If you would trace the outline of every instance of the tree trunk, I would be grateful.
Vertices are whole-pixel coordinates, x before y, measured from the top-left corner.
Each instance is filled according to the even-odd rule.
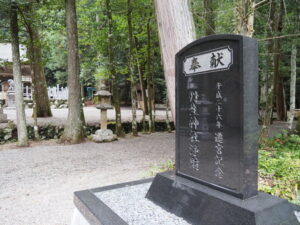
[[[215,25],[214,20],[215,18],[213,10],[213,0],[203,0],[204,11],[205,27],[205,35],[210,35],[215,34]]]
[[[84,129],[84,118],[82,109],[80,85],[79,76],[80,64],[79,66],[78,45],[77,20],[76,13],[76,4],[75,0],[66,0],[66,23],[67,27],[68,49],[68,89],[69,87],[68,103],[69,109],[68,114],[68,118],[65,127],[64,132],[61,138],[62,142],[76,143],[83,142],[85,134]]]
[[[292,127],[294,118],[295,102],[296,98],[296,89],[297,69],[297,46],[298,40],[295,38],[292,43],[291,60],[291,72],[290,91],[290,111],[288,120],[289,124],[289,129],[290,129],[294,128]],[[300,12],[300,4],[299,6],[300,1],[298,0],[296,2],[297,6],[296,11],[295,28],[296,28],[294,32],[297,33],[299,32]],[[300,117],[298,117],[298,121],[296,127],[296,131],[298,128],[299,135],[300,133]]]
[[[291,58],[291,71],[290,90],[290,110],[288,119],[289,127],[289,128],[291,131],[292,127],[294,116],[295,104],[296,86],[296,78],[297,74],[296,71],[297,67],[296,63],[297,57],[297,41],[295,38],[292,45]],[[300,121],[300,118],[297,119]]]
[[[167,131],[169,132],[173,131],[171,129],[169,117],[169,104],[168,95],[166,95],[166,102],[165,100],[166,108],[166,119]]]
[[[267,91],[268,87],[267,86],[268,74],[268,70],[267,66],[268,64],[267,57],[260,57],[259,59],[261,63],[261,70],[259,74],[260,93],[259,104],[259,120],[262,121],[263,121],[263,111],[260,109],[264,109],[266,105],[267,99]],[[263,49],[262,51],[267,53],[265,45],[262,45]]]
[[[253,30],[254,24],[254,20],[255,4],[254,0],[235,0],[235,33],[251,37],[253,36],[254,28]]]
[[[33,104],[33,116],[32,114],[34,121],[34,138],[35,140],[39,140],[40,139],[38,127],[37,114],[37,109],[35,97],[36,96],[33,92],[32,94]],[[34,85],[34,83],[32,83],[32,91],[35,92]],[[31,74],[33,78],[33,70],[31,70]]]
[[[109,62],[109,68],[110,76],[112,81],[113,103],[115,111],[115,117],[116,123],[115,132],[117,136],[122,137],[125,135],[124,131],[122,127],[121,114],[120,100],[119,91],[119,81],[118,77],[116,73],[114,62],[113,40],[113,24],[112,15],[111,4],[110,0],[106,0],[106,6],[108,22],[108,42]]]
[[[24,18],[29,37],[30,46],[29,50],[31,63],[33,72],[32,81],[34,89],[33,98],[35,102],[36,108],[36,117],[51,117],[52,115],[48,96],[47,85],[45,76],[44,71],[42,59],[42,52],[40,39],[37,27],[34,23],[35,18],[34,17],[34,10],[32,5],[30,4],[28,8],[28,13],[26,14],[26,18]]]
[[[300,135],[300,117],[298,117],[297,123],[295,128],[296,132]]]
[[[153,119],[153,109],[152,105],[153,101],[153,91],[154,93],[153,86],[154,88],[153,81],[153,74],[151,68],[151,62],[152,64],[151,55],[151,28],[150,23],[151,21],[149,17],[147,24],[147,90],[148,94],[147,98],[148,102],[149,120],[149,124],[148,122],[150,132],[154,132],[155,128],[155,123]]]
[[[266,89],[267,90],[266,97],[266,102],[265,106],[262,110],[263,114],[262,115],[262,127],[259,140],[261,142],[264,138],[268,137],[269,129],[272,119],[274,100],[274,85],[275,81],[274,70],[274,60],[275,58],[273,53],[275,44],[274,43],[274,39],[270,38],[267,42],[267,68]],[[275,1],[271,1],[270,6],[270,16],[267,31],[268,37],[272,37],[274,33],[276,26],[276,18],[278,11],[278,5]]]
[[[274,85],[275,89],[275,94],[277,118],[278,120],[285,121],[287,116],[286,104],[285,97],[285,92],[283,84],[283,79],[280,71],[281,51],[281,46],[280,39],[275,39],[274,42],[274,48],[273,52],[274,56],[274,77],[275,81]],[[280,3],[276,20],[274,32],[277,35],[281,33],[283,28],[283,23],[284,5],[283,0],[281,0]]]
[[[161,50],[163,59],[164,70],[168,93],[169,100],[173,118],[175,121],[175,54],[182,48],[191,42],[195,39],[195,31],[193,19],[191,13],[189,9],[189,0],[155,0],[155,5],[157,21],[159,33]]]
[[[134,38],[135,52],[136,62],[137,72],[138,70],[138,75],[140,86],[142,98],[143,106],[142,110],[143,112],[142,120],[143,128],[143,132],[147,132],[146,121],[146,112],[147,100],[145,94],[145,90],[144,85],[143,76],[141,72],[139,58],[138,53],[137,40],[138,39]]]
[[[15,1],[11,1],[11,6],[10,18],[11,38],[12,49],[13,67],[13,71],[15,90],[15,97],[17,116],[17,122],[18,142],[18,146],[27,146],[29,145],[27,132],[25,112],[24,108],[23,95],[23,90],[22,85],[20,55],[19,49],[18,26],[18,17],[17,13],[18,9],[17,5]]]
[[[138,136],[137,125],[137,121],[136,110],[137,100],[136,91],[137,93],[136,86],[136,78],[134,73],[133,54],[133,45],[134,45],[133,41],[133,37],[132,18],[132,9],[131,0],[127,0],[127,5],[128,9],[127,14],[128,30],[129,46],[128,64],[128,68],[130,77],[131,87],[131,92],[132,112],[132,132],[134,136]]]

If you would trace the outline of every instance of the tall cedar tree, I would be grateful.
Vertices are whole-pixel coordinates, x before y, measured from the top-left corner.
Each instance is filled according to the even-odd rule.
[[[132,133],[135,137],[136,136],[138,135],[137,128],[137,118],[136,113],[137,103],[137,99],[136,92],[137,94],[136,85],[136,78],[134,72],[133,52],[134,45],[133,38],[132,16],[132,5],[131,0],[127,0],[127,12],[128,32],[129,45],[128,62],[128,69],[130,78],[131,86],[131,92],[132,112]]]
[[[252,37],[254,30],[253,25],[254,27],[254,15],[255,5],[254,0],[235,0],[235,33],[247,36]]]
[[[142,101],[143,102],[143,106],[141,107],[143,112],[142,120],[143,128],[143,132],[145,132],[147,131],[146,122],[146,118],[147,102],[145,87],[144,83],[143,76],[140,66],[140,62],[138,52],[138,43],[137,37],[135,37],[133,38],[134,42],[135,54],[136,64],[136,68],[138,72],[139,85],[140,85]]]
[[[23,97],[23,93],[21,77],[21,64],[20,59],[19,42],[18,31],[19,33],[18,24],[18,7],[15,1],[11,1],[10,18],[11,39],[12,49],[13,67],[13,71],[15,90],[15,97],[17,116],[17,123],[18,141],[18,145],[21,146],[27,146],[29,145],[26,125],[26,120],[24,106]]]
[[[148,98],[147,96],[148,103],[149,123],[149,130],[150,132],[154,132],[155,130],[155,123],[153,114],[154,100],[154,82],[152,70],[151,65],[152,65],[151,48],[151,13],[147,22],[147,77],[147,82]]]
[[[275,99],[277,118],[279,120],[285,121],[287,118],[287,113],[285,97],[285,91],[284,89],[282,73],[280,67],[280,62],[282,61],[281,48],[281,39],[275,39],[274,41],[273,52],[272,52],[274,56],[274,85]],[[282,33],[283,27],[284,4],[283,0],[281,0],[278,7],[278,12],[275,23],[274,35],[278,36]]]
[[[189,6],[189,0],[154,0],[157,20],[160,41],[160,45],[163,58],[164,73],[165,77],[169,100],[174,121],[175,119],[175,55],[179,50],[194,40],[196,36],[193,18]]]
[[[33,99],[35,104],[34,112],[37,117],[50,117],[52,116],[49,99],[48,95],[47,86],[44,70],[43,62],[42,57],[42,47],[39,34],[36,18],[35,11],[33,3],[29,3],[24,9],[24,13],[20,10],[22,13],[25,26],[29,36],[29,59],[30,57],[33,72],[32,75],[32,81],[34,89],[33,95]]]
[[[121,137],[124,136],[124,131],[122,127],[121,114],[120,100],[119,89],[119,79],[116,73],[114,61],[113,38],[113,22],[112,15],[111,2],[110,0],[106,0],[106,5],[108,24],[108,43],[109,63],[109,71],[112,83],[113,100],[113,104],[115,109],[115,114],[116,126],[115,131],[117,136]]]
[[[291,72],[290,91],[290,103],[289,128],[292,129],[292,125],[294,117],[295,104],[296,96],[296,90],[297,70],[297,53],[298,39],[294,38],[292,42],[291,62]],[[295,23],[295,28],[294,32],[298,35],[300,23],[300,1],[296,0],[296,4]],[[296,129],[300,135],[300,119],[298,116],[298,120],[296,125]]]
[[[65,0],[66,10],[66,22],[67,28],[68,50],[68,86],[69,90],[68,103],[69,109],[68,114],[68,118],[65,127],[64,132],[61,138],[61,142],[78,143],[84,140],[84,125],[85,125],[83,112],[82,109],[81,96],[81,92],[79,76],[80,67],[79,63],[78,46],[77,20],[76,13],[76,4],[75,0]]]
[[[264,140],[262,139],[266,137],[267,137],[269,132],[269,128],[271,123],[273,111],[274,95],[274,82],[275,78],[274,73],[274,58],[275,58],[273,53],[275,44],[274,40],[272,37],[274,34],[275,29],[276,31],[276,19],[278,11],[278,3],[275,1],[271,1],[270,5],[269,18],[269,19],[267,27],[267,34],[270,38],[267,42],[267,57],[268,55],[266,62],[267,69],[266,76],[267,76],[266,83],[266,99],[265,106],[263,110],[262,121],[262,127],[260,135],[260,141]]]

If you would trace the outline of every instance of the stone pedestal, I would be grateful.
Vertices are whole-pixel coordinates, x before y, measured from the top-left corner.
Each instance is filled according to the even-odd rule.
[[[94,135],[92,135],[92,140],[95,142],[101,143],[102,142],[110,142],[116,140],[117,140],[117,136],[114,134],[113,133],[111,130],[107,129],[100,129],[96,131]]]
[[[264,193],[259,192],[257,196],[243,200],[226,193],[210,188],[206,186],[182,177],[174,175],[172,172],[159,174],[156,176],[148,192],[146,197],[166,210],[180,217],[182,217],[192,224],[199,225],[300,225],[300,207],[290,203],[286,200]]]
[[[186,225],[276,225],[300,225],[299,207],[289,203],[285,200],[263,193],[259,193],[258,196],[245,200],[240,199],[231,195],[215,190],[205,186],[183,178],[175,176],[173,171],[157,175],[155,178],[119,184],[98,188],[80,191],[74,193],[74,203],[76,207],[73,216],[71,225],[139,225],[143,224],[152,225],[160,224],[167,225],[175,224]],[[144,185],[149,186],[152,181],[152,184],[147,194],[140,195]],[[145,202],[142,198],[148,199],[158,205],[156,206]]]

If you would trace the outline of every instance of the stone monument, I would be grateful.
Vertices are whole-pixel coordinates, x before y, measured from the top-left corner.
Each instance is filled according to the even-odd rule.
[[[237,35],[213,35],[192,42],[176,54],[176,171],[159,174],[155,177],[145,197],[167,212],[172,213],[186,221],[178,223],[171,221],[155,223],[161,224],[226,225],[300,225],[300,207],[274,196],[258,192],[258,70],[257,43],[254,39]],[[153,217],[148,221],[142,220],[136,223],[126,216],[131,210],[128,198],[125,213],[123,208],[117,213],[103,202],[106,196],[101,194],[113,190],[115,195],[119,192],[124,193],[124,187],[137,187],[148,180],[106,187],[75,193],[75,204],[89,224],[154,224],[155,213],[152,209]],[[114,198],[110,194],[109,199]]]
[[[110,129],[107,129],[107,110],[113,108],[110,103],[111,92],[110,94],[110,92],[106,90],[106,87],[103,83],[101,86],[101,90],[97,92],[94,96],[95,96],[99,99],[100,104],[95,107],[100,110],[100,129],[96,131],[96,133],[92,136],[92,140],[96,142],[108,142],[112,141],[117,140],[117,138]]]

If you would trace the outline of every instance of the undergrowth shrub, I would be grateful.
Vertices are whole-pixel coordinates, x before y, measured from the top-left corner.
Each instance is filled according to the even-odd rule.
[[[259,158],[259,190],[266,192],[270,194],[275,195],[282,198],[287,199],[296,204],[300,204],[300,194],[299,190],[300,182],[300,136],[296,134],[289,134],[286,132],[282,133],[273,138],[267,139],[260,145]]]
[[[47,125],[42,125],[38,127],[39,135],[41,140],[57,139],[60,138],[63,132],[64,128],[62,125],[57,125],[49,124]],[[2,128],[0,128],[0,144],[3,144],[9,142],[16,142],[17,140],[17,129],[16,125],[12,122],[9,122],[6,127]],[[90,136],[90,135],[95,133],[100,127],[99,125],[92,125],[90,124],[85,127],[85,130],[86,136]],[[155,124],[156,131],[167,131],[167,126],[165,122],[163,121],[157,121]],[[131,122],[123,122],[122,125],[124,129],[125,133],[129,133],[132,131]],[[34,130],[33,126],[27,126],[28,136],[29,139],[32,140],[34,139]],[[108,129],[115,130],[115,122],[108,122]],[[139,132],[143,131],[143,127],[141,122],[139,123],[138,124],[138,130]],[[175,130],[174,125],[172,122],[171,125],[172,130]]]

